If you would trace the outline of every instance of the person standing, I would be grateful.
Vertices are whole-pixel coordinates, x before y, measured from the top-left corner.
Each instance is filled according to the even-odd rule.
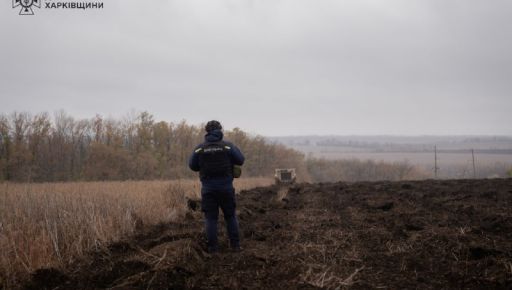
[[[217,226],[218,222],[219,208],[221,208],[225,219],[231,249],[238,252],[240,248],[239,228],[235,210],[236,210],[235,190],[233,186],[234,170],[234,166],[239,166],[243,165],[245,159],[241,151],[233,144],[223,140],[223,133],[221,124],[217,120],[212,120],[207,123],[205,127],[206,134],[205,141],[196,147],[189,159],[189,166],[191,170],[198,172],[202,184],[201,191],[201,206],[204,213],[208,252],[213,253],[218,252]]]

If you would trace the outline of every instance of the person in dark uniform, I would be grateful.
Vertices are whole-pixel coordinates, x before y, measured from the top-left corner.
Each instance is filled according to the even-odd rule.
[[[220,206],[224,215],[231,248],[235,251],[240,251],[240,246],[239,229],[235,211],[236,207],[235,192],[233,185],[234,172],[233,171],[235,165],[239,166],[243,165],[245,158],[239,149],[233,144],[223,140],[222,126],[218,121],[212,120],[207,123],[205,127],[206,132],[205,141],[197,146],[190,157],[189,162],[190,169],[199,173],[200,179],[202,184],[201,193],[202,199],[201,206],[205,216],[205,223],[208,251],[213,253],[218,251],[217,225]]]

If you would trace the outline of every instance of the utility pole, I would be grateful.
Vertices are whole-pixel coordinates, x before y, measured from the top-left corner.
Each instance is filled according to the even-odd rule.
[[[435,179],[437,179],[438,175],[438,169],[439,169],[437,165],[437,147],[435,144],[434,149],[434,167]]]
[[[476,171],[475,162],[474,149],[471,149],[472,157],[473,173],[474,179],[476,179]]]

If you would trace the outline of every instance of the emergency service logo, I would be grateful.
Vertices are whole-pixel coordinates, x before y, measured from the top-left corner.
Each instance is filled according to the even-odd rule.
[[[12,7],[20,9],[19,15],[34,15],[33,7],[48,10],[67,10],[82,11],[99,10],[104,8],[104,3],[100,0],[12,0]],[[42,7],[43,1],[44,3],[44,7]]]
[[[41,1],[43,0],[12,0],[13,5],[12,3],[13,8],[19,7],[21,6],[20,10],[19,15],[34,15],[34,12],[32,8],[33,7],[41,8]]]

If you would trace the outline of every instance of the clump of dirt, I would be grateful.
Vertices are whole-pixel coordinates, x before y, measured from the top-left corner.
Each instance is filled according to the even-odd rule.
[[[492,180],[469,180],[397,182],[301,184],[285,189],[273,186],[243,191],[238,198],[238,210],[243,248],[242,252],[230,252],[224,230],[220,225],[221,252],[213,255],[206,253],[202,216],[197,201],[188,201],[189,211],[182,222],[155,226],[144,230],[135,236],[90,253],[65,269],[39,269],[32,274],[32,279],[23,287],[27,289],[302,289],[380,288],[401,289],[423,288],[512,289],[512,179]]]

